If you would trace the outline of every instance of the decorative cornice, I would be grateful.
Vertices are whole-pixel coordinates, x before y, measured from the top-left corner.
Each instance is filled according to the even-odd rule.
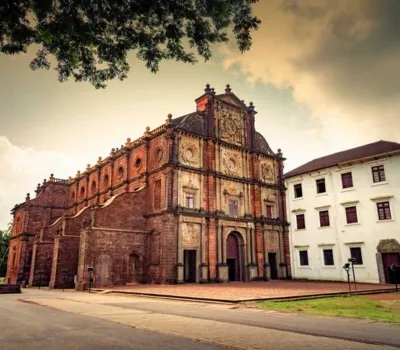
[[[346,242],[343,244],[348,245],[360,245],[365,243],[362,241],[355,241],[353,242]]]
[[[308,245],[294,245],[294,248],[307,248],[310,246]]]
[[[335,243],[322,243],[317,245],[319,246],[317,247],[324,247],[335,246]]]
[[[370,198],[370,200],[374,201],[388,199],[395,197],[392,195],[385,195],[383,196],[379,196]]]
[[[292,213],[301,213],[306,211],[306,209],[303,209],[300,208],[292,210]]]
[[[349,201],[341,202],[340,205],[342,205],[355,204],[359,203],[359,200],[352,200],[354,201]]]
[[[314,209],[319,210],[319,209],[323,209],[331,207],[331,205],[326,205],[322,206],[314,207]]]

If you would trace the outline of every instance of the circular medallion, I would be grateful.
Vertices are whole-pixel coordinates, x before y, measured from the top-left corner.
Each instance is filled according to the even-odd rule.
[[[227,166],[229,170],[233,170],[234,169],[236,165],[234,160],[231,158],[229,158],[227,162]]]
[[[189,160],[193,158],[194,154],[192,149],[189,148],[185,150],[185,157]]]

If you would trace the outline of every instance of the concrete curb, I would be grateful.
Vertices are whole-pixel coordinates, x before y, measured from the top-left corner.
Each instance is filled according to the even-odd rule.
[[[230,304],[237,304],[249,302],[276,301],[277,302],[282,301],[297,301],[304,300],[325,298],[339,296],[347,296],[349,292],[339,292],[319,294],[313,294],[297,296],[290,296],[261,298],[241,299],[228,299],[208,298],[184,296],[150,293],[129,291],[117,290],[96,289],[92,289],[93,292],[104,294],[125,294],[146,297],[177,300],[197,302],[219,303]],[[394,292],[395,288],[385,289],[368,290],[358,291],[356,295],[363,295],[378,294]],[[354,295],[354,291],[352,291],[352,295]]]

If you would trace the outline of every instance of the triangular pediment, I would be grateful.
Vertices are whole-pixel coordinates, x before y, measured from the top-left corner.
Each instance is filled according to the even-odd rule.
[[[245,109],[248,107],[233,93],[229,93],[225,94],[217,95],[216,97],[221,101],[234,106],[241,109]]]

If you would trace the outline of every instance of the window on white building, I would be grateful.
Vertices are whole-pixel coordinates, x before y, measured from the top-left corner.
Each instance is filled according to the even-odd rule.
[[[329,210],[321,210],[320,212],[319,210],[320,227],[329,227],[330,225]]]
[[[325,266],[332,266],[334,265],[334,261],[333,250],[331,249],[323,249],[324,263]]]
[[[295,198],[299,198],[303,197],[302,184],[295,184],[294,187],[294,194]]]
[[[317,181],[316,179],[317,192],[318,194],[322,193],[326,193],[326,188],[325,179],[318,179]]]
[[[378,165],[380,166],[376,166],[372,167],[372,172],[373,182],[375,183],[382,182],[386,180],[384,166],[382,165]]]
[[[362,256],[361,247],[350,247],[350,252],[351,258],[354,258],[355,260],[355,265],[361,265],[363,264],[363,260]]]
[[[390,205],[388,201],[384,201],[386,202],[381,202],[377,203],[378,216],[379,220],[389,220],[392,218],[391,214]]]
[[[300,252],[299,250],[300,265],[303,266],[308,266],[309,264],[308,255],[308,251],[306,250],[301,250]]]
[[[299,229],[303,229],[307,228],[305,226],[305,214],[297,214],[296,217],[296,222],[298,231]]]
[[[347,207],[345,208],[346,216],[346,220],[347,224],[356,223],[358,223],[357,210],[356,206],[350,206],[352,207]]]
[[[348,172],[346,173],[341,174],[342,184],[342,188],[344,189],[348,188],[352,188],[353,186],[352,172]]]
[[[266,205],[266,217],[269,218],[273,218],[273,206],[271,205]]]

